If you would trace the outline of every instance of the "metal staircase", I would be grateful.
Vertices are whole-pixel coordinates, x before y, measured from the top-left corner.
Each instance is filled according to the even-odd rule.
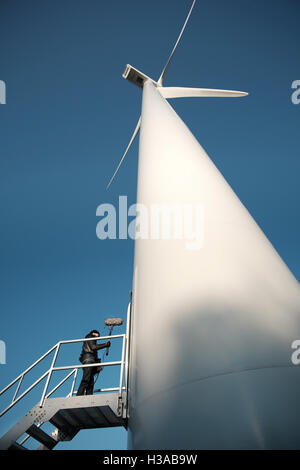
[[[88,338],[64,341],[59,342],[1,391],[0,395],[4,394],[15,384],[16,388],[12,401],[0,414],[0,418],[43,380],[46,379],[46,381],[40,402],[36,405],[9,430],[0,440],[0,450],[28,450],[24,445],[29,438],[33,438],[40,444],[36,450],[51,450],[61,441],[70,441],[81,429],[102,428],[121,426],[127,428],[128,395],[127,391],[128,375],[129,347],[128,340],[130,309],[130,303],[128,308],[126,334],[100,337],[96,340],[109,340],[113,341],[118,338],[122,338],[121,361],[101,362],[101,367],[120,366],[120,380],[117,387],[96,390],[94,395],[72,396],[76,393],[74,389],[78,370],[85,367],[95,366],[100,364],[84,365],[75,365],[59,367],[55,366],[59,351],[62,344],[78,343],[86,341],[95,340],[95,338]],[[22,393],[18,395],[23,379],[27,374],[50,354],[54,355],[49,369]],[[48,391],[49,384],[53,373],[59,370],[71,370],[52,390]],[[73,377],[70,393],[64,397],[50,398],[69,378]],[[40,428],[44,423],[51,423],[55,428],[51,435]]]
[[[127,427],[126,409],[124,405],[126,401],[126,392],[122,392],[121,396],[117,393],[103,394],[86,396],[57,398],[47,399],[43,407],[38,404],[31,410],[14,426],[0,439],[0,449],[15,450],[26,450],[24,444],[30,436],[40,443],[39,450],[51,450],[61,441],[70,441],[82,429],[100,428],[120,426]],[[57,427],[50,435],[41,429],[41,425],[47,421]],[[16,442],[25,432],[28,435],[20,442]]]

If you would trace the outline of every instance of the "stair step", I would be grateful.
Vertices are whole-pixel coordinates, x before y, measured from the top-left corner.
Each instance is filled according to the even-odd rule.
[[[40,428],[33,424],[26,431],[30,436],[37,440],[44,445],[50,450],[54,448],[58,442]]]
[[[56,427],[61,432],[69,436],[74,436],[79,432],[79,428],[73,426],[69,424],[69,422],[63,417],[61,412],[59,410],[49,421],[52,425]]]

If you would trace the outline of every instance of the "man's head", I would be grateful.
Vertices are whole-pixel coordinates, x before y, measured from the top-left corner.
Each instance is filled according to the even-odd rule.
[[[100,336],[100,334],[98,330],[92,330],[90,334],[93,336],[98,337]]]

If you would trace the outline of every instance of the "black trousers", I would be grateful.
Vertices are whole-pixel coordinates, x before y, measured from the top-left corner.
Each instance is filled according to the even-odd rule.
[[[84,394],[89,395],[93,394],[94,384],[94,376],[97,372],[97,367],[87,367],[82,369],[83,371],[83,376],[79,387],[77,392],[77,396],[84,395]],[[92,362],[86,361],[88,362],[84,362],[84,364],[93,363],[95,362],[93,360]]]

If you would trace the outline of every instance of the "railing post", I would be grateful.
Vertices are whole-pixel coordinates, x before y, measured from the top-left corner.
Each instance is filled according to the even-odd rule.
[[[19,382],[14,395],[11,403],[14,403],[15,400],[19,391],[21,385],[24,377],[24,376],[23,374],[20,378]]]
[[[45,386],[39,406],[42,407],[44,403],[45,398],[50,380],[51,379],[52,371],[56,361],[60,346],[60,341],[57,345],[54,356],[52,362],[51,366],[48,372],[48,377],[47,377]]]
[[[129,379],[130,357],[130,353],[131,343],[130,339],[131,335],[131,322],[132,300],[132,292],[130,296],[130,301],[128,305],[127,312],[126,336],[126,347],[125,368],[125,402],[126,416],[128,419],[129,415]]]
[[[122,386],[123,382],[124,368],[124,363],[125,351],[126,339],[126,335],[123,335],[122,351],[121,366],[120,377],[119,392],[119,396],[122,396]]]
[[[74,373],[74,376],[72,384],[70,393],[70,397],[74,396],[73,395],[74,388],[78,372],[78,369],[76,369]]]
[[[127,313],[126,334],[126,349],[125,370],[125,382],[126,398],[128,394],[128,386],[129,366],[129,361],[130,345],[130,341],[131,321],[131,302],[130,302],[127,309]]]

